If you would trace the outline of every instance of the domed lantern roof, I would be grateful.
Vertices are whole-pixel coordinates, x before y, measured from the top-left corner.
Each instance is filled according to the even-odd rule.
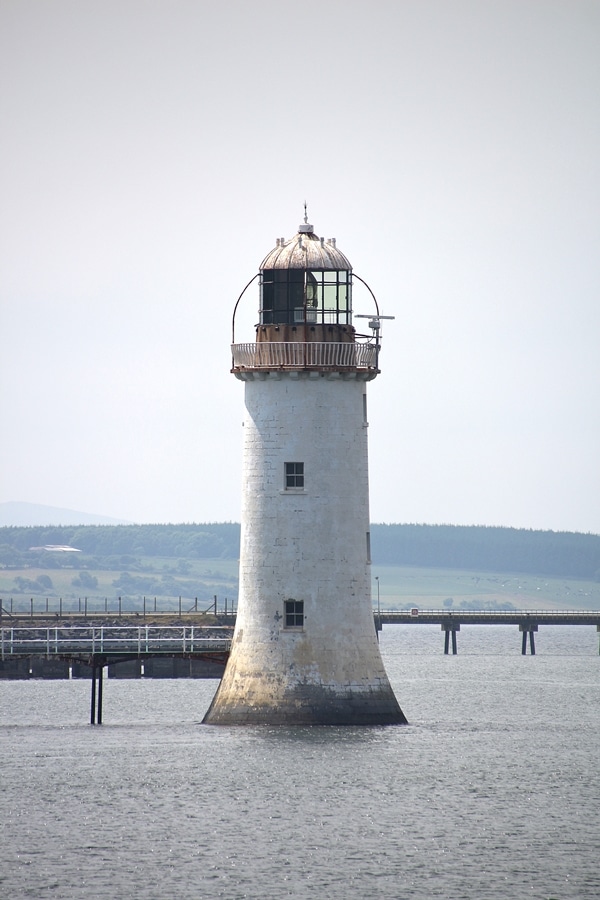
[[[260,266],[260,270],[281,269],[295,269],[340,270],[350,272],[352,268],[351,263],[337,247],[335,238],[325,239],[316,235],[312,224],[308,223],[306,214],[305,221],[299,225],[297,234],[290,239],[278,238],[274,249],[265,257]]]

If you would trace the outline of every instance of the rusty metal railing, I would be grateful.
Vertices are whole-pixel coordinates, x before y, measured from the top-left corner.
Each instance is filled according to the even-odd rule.
[[[373,370],[377,368],[377,346],[372,344],[314,342],[259,342],[232,345],[233,369],[278,368],[317,368],[336,369],[340,368]]]

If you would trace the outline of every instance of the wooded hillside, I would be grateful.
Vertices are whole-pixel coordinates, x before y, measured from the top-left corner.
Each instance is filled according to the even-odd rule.
[[[580,533],[537,531],[496,527],[394,524],[390,525],[374,524],[371,531],[372,556],[374,564],[504,572],[519,572],[539,575],[575,577],[600,580],[600,536]],[[240,527],[238,523],[206,523],[208,524],[27,527],[0,527],[0,565],[13,567],[39,564],[46,568],[67,565],[76,568],[100,567],[118,562],[124,566],[126,557],[164,557],[182,559],[238,559],[239,553]],[[49,545],[64,545],[78,549],[82,553],[50,553],[42,548]]]

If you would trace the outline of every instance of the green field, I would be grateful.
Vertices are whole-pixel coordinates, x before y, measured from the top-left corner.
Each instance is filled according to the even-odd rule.
[[[64,611],[76,610],[87,597],[88,610],[118,609],[118,597],[122,598],[123,610],[140,610],[146,597],[146,609],[153,609],[155,597],[158,610],[176,609],[182,597],[182,610],[189,610],[198,598],[198,610],[208,609],[216,594],[220,610],[227,601],[228,609],[237,597],[238,561],[222,559],[208,560],[144,557],[123,559],[120,568],[86,568],[83,573],[98,582],[95,586],[79,586],[82,570],[74,567],[46,568],[7,568],[0,570],[0,598],[5,609],[11,608],[16,611],[30,610],[33,597],[35,610],[41,611],[47,604],[50,611],[58,610],[61,598]],[[36,589],[32,583],[41,578],[50,578],[51,588],[42,589],[41,585]],[[19,579],[29,582],[28,589],[20,589]]]
[[[510,604],[516,609],[577,610],[600,610],[600,586],[599,582],[567,578],[552,578],[521,574],[499,574],[458,570],[429,569],[408,567],[378,566],[373,568],[374,600],[378,597],[375,576],[379,576],[380,606],[385,609],[400,608],[410,606],[438,609],[446,608],[453,609],[467,608],[482,609],[500,607]]]
[[[219,610],[237,600],[238,561],[231,559],[200,560],[153,557],[122,558],[119,568],[110,569],[50,568],[5,568],[0,571],[0,594],[5,610],[30,611],[32,597],[35,611],[43,611],[47,603],[49,611],[58,611],[60,599],[64,610],[78,609],[86,597],[89,611],[115,610],[121,596],[123,610],[141,610],[146,598],[146,610],[153,610],[155,598],[157,610],[177,609],[181,598],[182,611],[194,606],[197,597],[199,610],[208,609],[217,595]],[[446,569],[434,569],[377,565],[372,567],[372,603],[377,604],[377,577],[379,581],[379,601],[382,609],[417,607],[435,609],[480,609],[499,608],[563,610],[600,610],[600,583],[572,578],[555,578]],[[72,583],[80,581],[82,572],[97,580],[97,585],[82,587]],[[44,589],[38,580],[49,579],[50,585]]]

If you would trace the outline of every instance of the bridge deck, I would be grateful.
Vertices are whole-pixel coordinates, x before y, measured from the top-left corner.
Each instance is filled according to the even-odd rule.
[[[476,624],[480,625],[505,624],[528,625],[532,624],[557,625],[600,625],[600,611],[551,611],[529,610],[493,611],[412,609],[414,610],[383,610],[374,614],[383,624]]]

